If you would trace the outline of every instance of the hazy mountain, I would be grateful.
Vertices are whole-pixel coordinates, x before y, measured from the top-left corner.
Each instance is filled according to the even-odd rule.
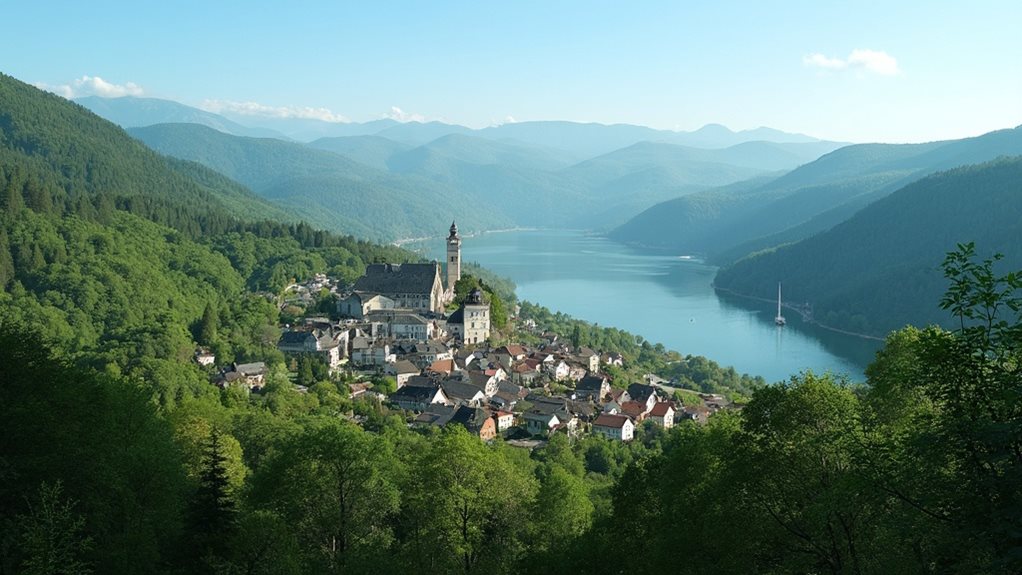
[[[148,126],[163,123],[193,123],[203,125],[225,133],[242,136],[261,137],[286,138],[282,133],[269,129],[248,126],[229,120],[223,116],[168,100],[127,96],[116,98],[103,98],[95,96],[76,98],[74,102],[80,104],[100,116],[125,128]]]
[[[650,208],[613,232],[616,239],[689,253],[701,253],[724,263],[745,255],[736,247],[744,245],[753,250],[801,239],[824,230],[850,216],[865,205],[911,182],[937,171],[969,163],[1022,153],[1022,129],[1000,131],[969,139],[906,145],[869,144],[843,147],[757,188],[734,190],[710,190],[668,201]]]
[[[1022,156],[940,173],[923,178],[867,206],[846,221],[821,234],[790,245],[751,256],[719,272],[715,281],[718,287],[763,298],[774,298],[778,281],[783,282],[786,301],[812,304],[816,318],[829,326],[880,335],[909,323],[916,325],[948,322],[949,315],[934,306],[948,285],[938,268],[946,252],[953,250],[957,243],[974,241],[983,257],[999,251],[1005,255],[1004,269],[1020,269],[1022,261]]]
[[[130,130],[132,134],[153,148],[169,155],[199,162],[245,184],[263,197],[291,207],[309,222],[327,229],[378,239],[392,239],[419,234],[436,234],[437,222],[450,220],[454,214],[469,230],[508,226],[511,221],[497,210],[463,211],[457,206],[478,204],[478,196],[418,178],[387,173],[324,150],[313,149],[306,145],[270,139],[257,139],[232,136],[192,124],[165,124]]]
[[[768,141],[780,143],[813,143],[821,140],[799,134],[790,134],[766,128],[735,133],[723,126],[711,124],[692,132],[678,132],[625,124],[580,123],[561,121],[537,121],[512,123],[480,130],[478,135],[495,139],[509,139],[527,144],[559,149],[575,154],[582,158],[590,158],[642,142],[660,142],[704,148],[724,148],[751,141]],[[832,150],[842,144],[833,144]]]
[[[282,118],[240,114],[224,112],[224,116],[244,125],[269,129],[279,132],[294,140],[306,142],[324,138],[374,135],[388,128],[400,125],[396,120],[384,119],[361,123],[353,122],[330,122],[322,120],[307,118]]]
[[[387,170],[387,161],[395,154],[409,150],[412,146],[394,141],[383,137],[371,135],[363,135],[361,136],[353,136],[322,138],[313,141],[307,144],[311,147],[336,153],[361,163],[379,169]]]

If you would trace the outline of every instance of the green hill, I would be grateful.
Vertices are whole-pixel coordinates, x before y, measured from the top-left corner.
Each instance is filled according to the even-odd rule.
[[[783,282],[786,302],[811,304],[815,319],[826,325],[879,336],[908,324],[947,323],[947,314],[934,307],[947,285],[938,267],[944,255],[959,243],[972,241],[988,255],[997,252],[1005,254],[1005,267],[1017,270],[1022,264],[1022,158],[1016,157],[944,172],[919,180],[867,206],[846,221],[821,234],[799,242],[750,256],[719,272],[715,281],[718,288],[768,299],[775,297],[777,282]]]
[[[169,394],[205,393],[207,379],[187,361],[196,343],[193,328],[210,305],[220,317],[221,337],[205,343],[216,346],[224,359],[255,357],[269,350],[259,334],[264,329],[275,329],[277,309],[267,300],[244,295],[248,290],[280,291],[289,281],[329,270],[343,277],[355,277],[376,257],[406,261],[411,254],[317,231],[306,225],[264,220],[283,213],[226,177],[197,164],[160,156],[114,125],[81,107],[6,76],[0,76],[0,289],[1,321],[45,328],[45,337],[76,359],[113,372],[132,373]]]
[[[411,149],[411,146],[378,136],[371,135],[355,136],[322,138],[309,143],[311,147],[336,153],[358,162],[377,169],[386,170],[388,160],[397,153]]]
[[[932,173],[965,164],[991,160],[1001,155],[1022,154],[1022,129],[996,131],[976,138],[923,144],[899,145],[873,144],[848,146],[834,151],[754,189],[713,189],[668,201],[648,209],[614,231],[611,236],[621,241],[704,255],[720,263],[727,263],[746,254],[739,246],[752,250],[769,248],[782,242],[795,241],[825,230],[853,214],[865,205],[909,183]]]

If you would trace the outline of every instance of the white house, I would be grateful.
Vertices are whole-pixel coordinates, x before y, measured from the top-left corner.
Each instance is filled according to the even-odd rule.
[[[651,419],[658,425],[666,429],[673,428],[675,411],[669,403],[665,402],[657,402],[650,411],[648,415],[649,419]]]
[[[603,413],[592,423],[592,432],[601,435],[611,440],[630,441],[634,435],[634,425],[631,420],[627,416]]]

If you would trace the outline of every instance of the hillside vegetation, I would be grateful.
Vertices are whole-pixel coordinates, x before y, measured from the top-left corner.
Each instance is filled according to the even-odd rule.
[[[865,206],[910,183],[935,172],[967,164],[993,160],[1001,155],[1022,155],[1022,129],[996,131],[974,138],[951,141],[903,145],[873,144],[846,146],[760,186],[712,189],[668,201],[652,207],[613,231],[611,237],[623,241],[689,254],[700,254],[719,264],[730,263],[749,253],[809,237],[847,219]]]
[[[816,320],[828,326],[879,336],[908,324],[921,325],[936,323],[949,327],[948,319],[932,306],[944,289],[944,280],[935,262],[960,241],[975,241],[986,253],[1001,252],[1008,267],[1022,267],[1022,158],[1017,157],[943,172],[917,181],[866,207],[846,221],[825,232],[805,240],[750,256],[719,272],[714,282],[720,288],[764,298],[775,298],[777,281],[783,283],[786,301],[797,304],[810,303]]]

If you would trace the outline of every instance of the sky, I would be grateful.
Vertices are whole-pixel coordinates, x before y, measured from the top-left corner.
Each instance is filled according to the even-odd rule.
[[[598,0],[361,2],[293,1],[27,1],[3,1],[4,32],[0,37],[0,72],[69,97],[133,95],[169,99],[211,111],[363,122],[388,117],[404,121],[438,120],[477,128],[515,121],[552,120],[638,124],[660,129],[693,130],[714,122],[738,131],[762,126],[847,142],[915,142],[966,137],[1022,124],[1022,2],[1008,0],[871,2],[789,1],[602,1]]]

